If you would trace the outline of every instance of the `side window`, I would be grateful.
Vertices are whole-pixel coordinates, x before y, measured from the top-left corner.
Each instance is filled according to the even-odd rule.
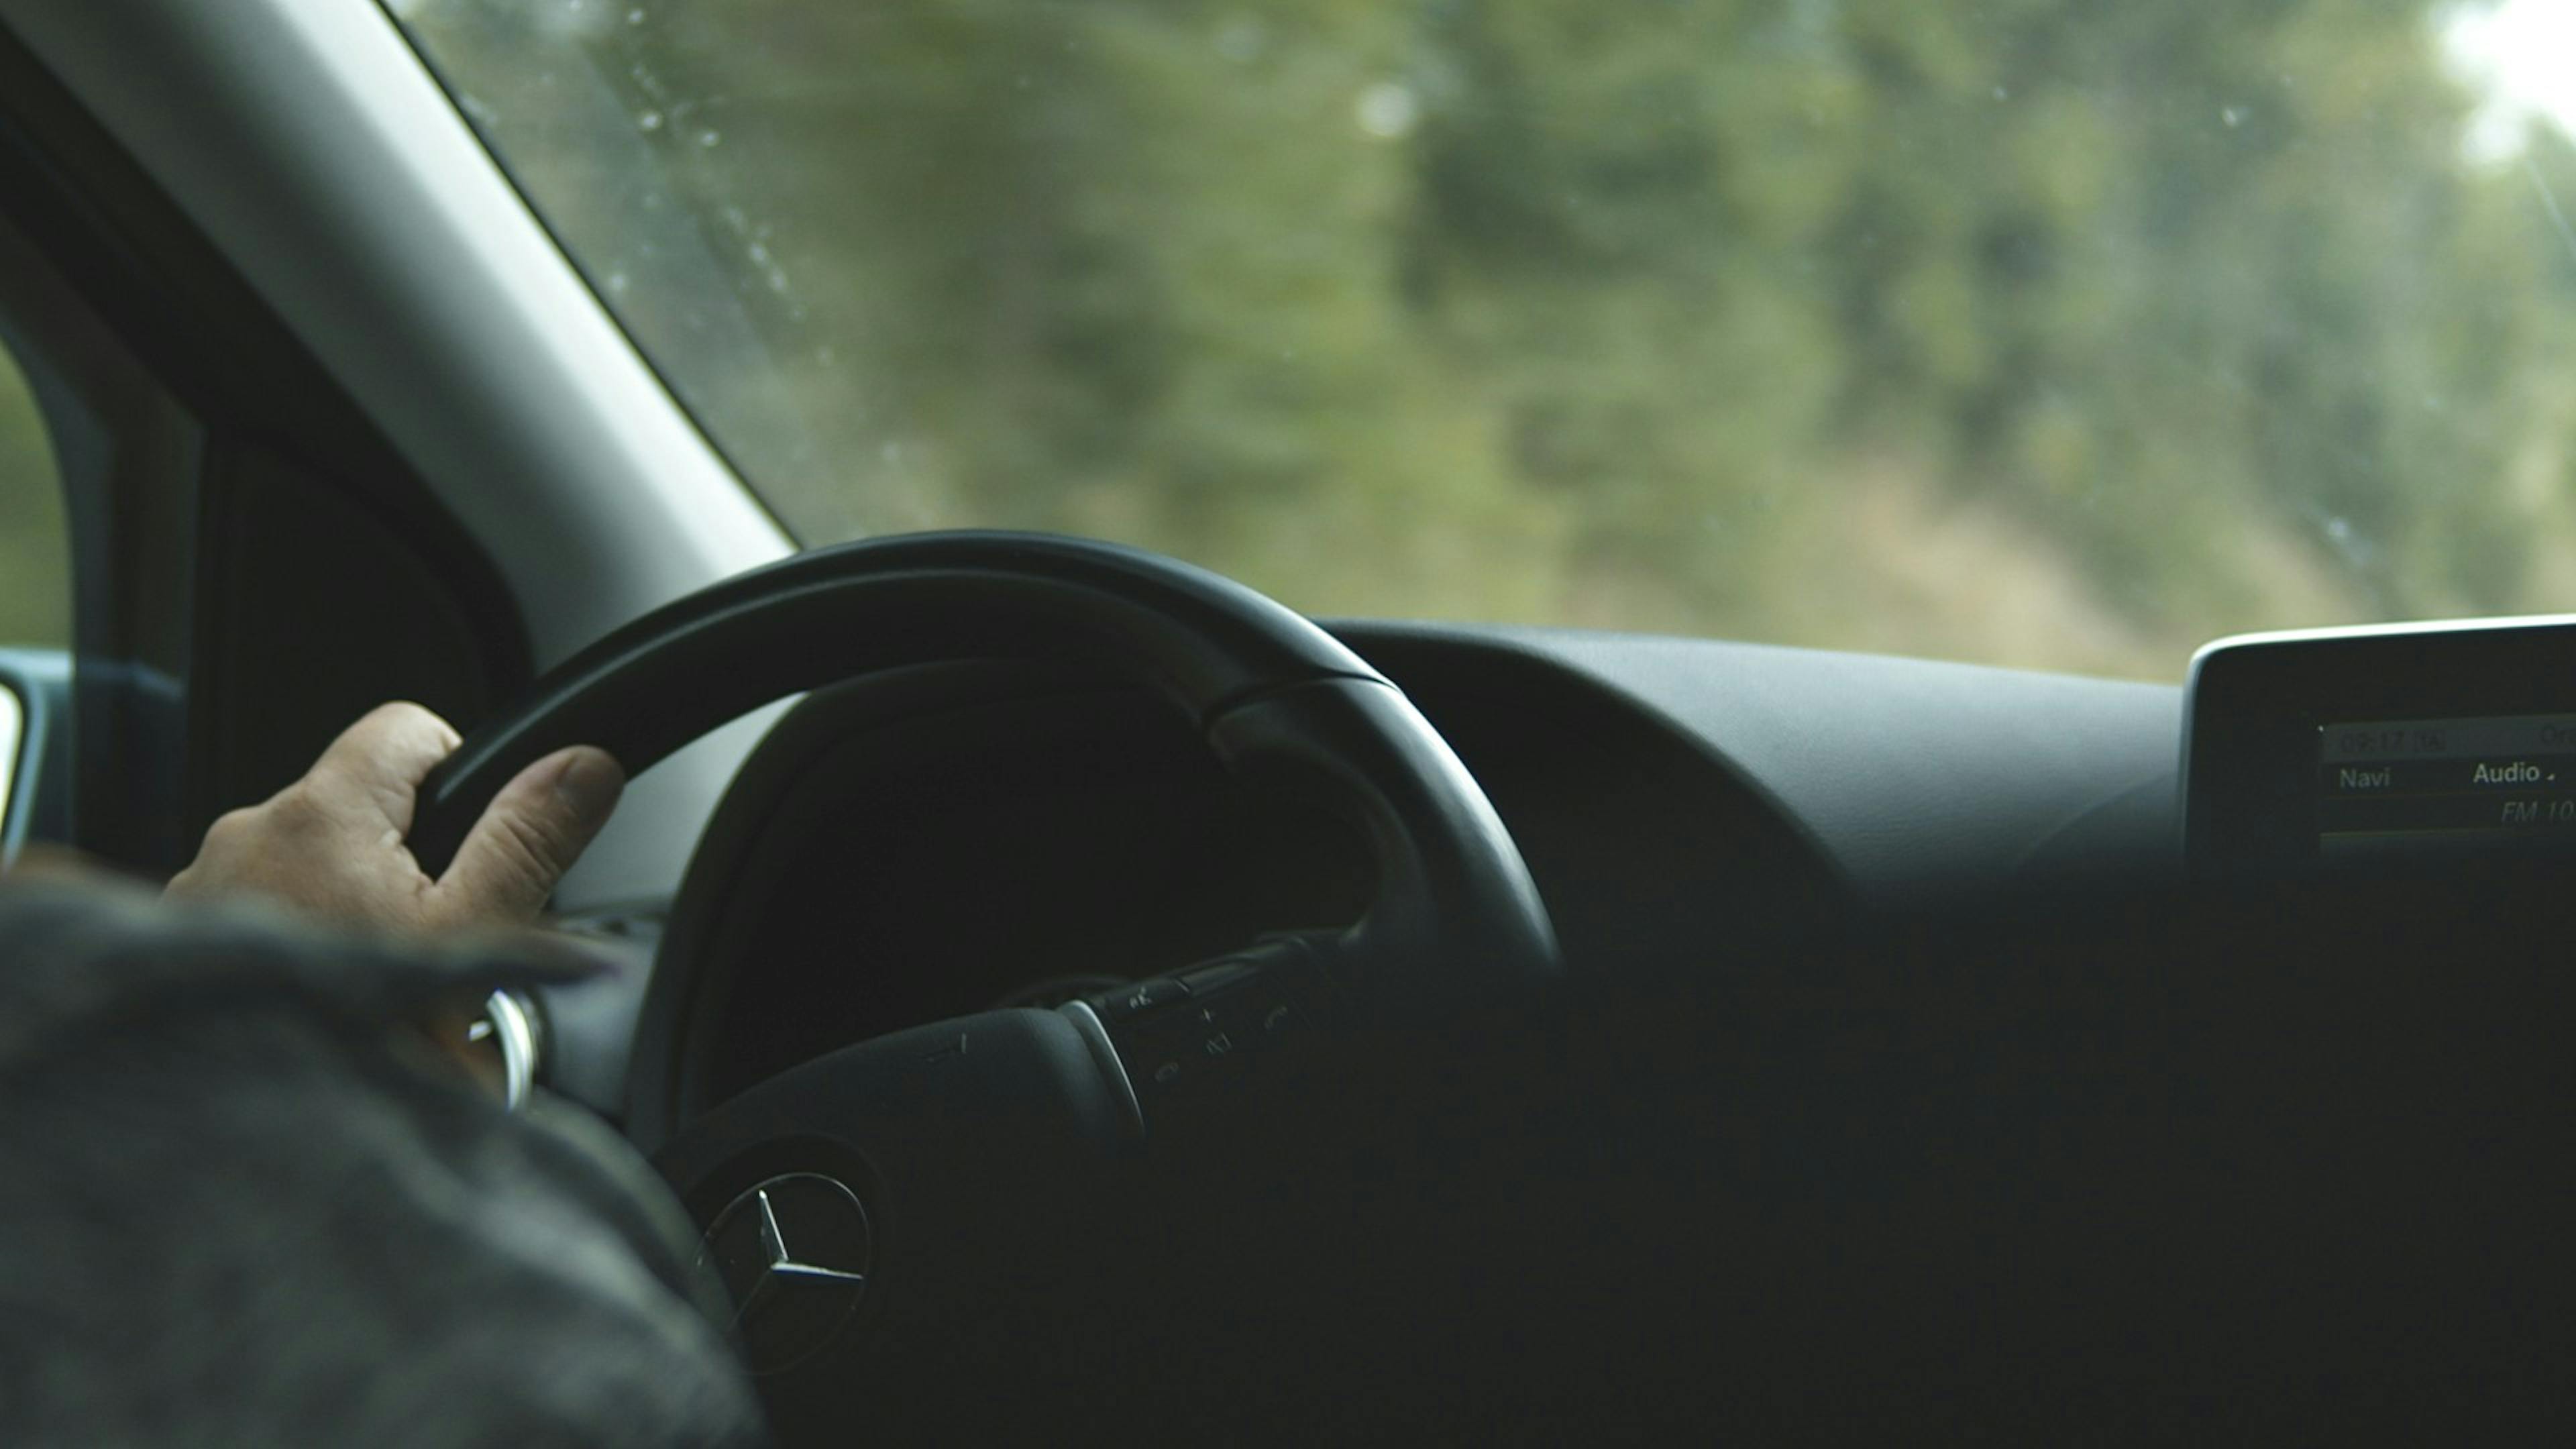
[[[71,643],[69,541],[60,480],[47,433],[23,373],[5,349],[0,347],[0,648],[23,646],[64,649]]]

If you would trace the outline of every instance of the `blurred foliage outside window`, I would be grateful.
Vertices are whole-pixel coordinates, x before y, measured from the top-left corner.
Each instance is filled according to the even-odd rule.
[[[43,423],[23,376],[5,349],[0,347],[0,644],[67,648],[71,638],[68,535],[58,475]]]
[[[2172,679],[2201,640],[2244,629],[2576,607],[2576,231],[2576,149],[2545,114],[2498,112],[2458,43],[2493,6],[2373,0],[1667,0],[1229,0],[390,0],[395,12],[614,313],[770,505],[807,542],[947,525],[1039,527],[1124,539],[1204,562],[1312,612],[1609,625]]]

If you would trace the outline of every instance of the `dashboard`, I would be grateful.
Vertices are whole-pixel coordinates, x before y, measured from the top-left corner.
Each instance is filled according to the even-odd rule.
[[[2554,1344],[2490,1305],[2516,1292],[2564,1216],[2547,1146],[2562,1136],[2564,976],[2527,948],[2560,938],[2567,898],[2553,873],[2415,871],[2350,881],[2321,869],[2343,770],[2528,789],[2558,716],[2529,702],[2566,672],[2380,667],[2384,647],[2351,634],[2213,648],[2186,689],[1746,645],[1537,630],[1345,623],[1335,632],[1408,691],[1476,775],[1519,840],[1576,970],[1610,986],[1519,1032],[1475,1029],[1372,1054],[1329,1123],[1380,1123],[1360,1156],[1415,1174],[1358,1204],[1331,1178],[1323,1211],[1280,1185],[1310,1181],[1283,1122],[1307,1097],[1224,1136],[1234,1155],[1173,1154],[1145,1197],[1199,1169],[1243,1195],[1168,1230],[1141,1301],[1178,1306],[1103,1349],[1099,1372],[1207,1347],[1201,1290],[1217,1281],[1268,1338],[1172,1375],[1231,1406],[1285,1363],[1341,1353],[1285,1394],[1341,1407],[1398,1344],[1490,1330],[1464,1357],[1516,1365],[1510,1384],[1709,1385],[1690,1411],[1798,1422],[1835,1393],[1902,1402],[1909,1387],[2013,1413],[2112,1386],[2115,1418],[2177,1372],[2184,1406],[2235,1383],[2188,1376],[2365,1358],[2414,1391]],[[1175,711],[1153,697],[1031,667],[979,663],[886,674],[811,695],[779,721],[739,772],[668,915],[665,952],[711,963],[709,993],[643,1034],[685,1111],[855,1041],[924,1054],[882,1105],[900,1115],[947,1050],[896,1028],[1171,970],[1284,926],[1330,924],[1357,908],[1354,842],[1262,782],[1217,770]],[[2205,802],[2291,801],[2301,881],[2207,880]],[[2402,647],[2458,663],[2547,640],[2459,630]],[[640,972],[589,996],[600,1040],[633,1036]],[[1348,1282],[1392,1283],[1375,1339],[1342,1315]],[[958,1357],[945,1341],[874,1370],[900,1384]],[[992,1343],[1019,1344],[1029,1322],[996,1316]],[[2266,766],[2225,793],[2227,760]],[[2420,1322],[2455,1323],[2426,1356]],[[2066,1422],[2109,1422],[2084,1398]],[[1458,1282],[1492,1291],[1461,1312]]]
[[[1576,971],[1623,977],[1720,973],[1795,989],[1799,946],[1852,912],[1973,901],[2039,878],[2153,884],[2181,879],[2180,689],[1777,647],[1564,630],[1341,622],[1333,630],[1411,695],[1484,786],[1521,846]],[[1181,719],[1156,698],[1029,666],[977,663],[879,675],[809,696],[751,754],[710,824],[668,922],[668,946],[735,963],[720,999],[696,1004],[691,1096],[708,1103],[832,1048],[916,1023],[1007,1004],[1041,1004],[1207,958],[1270,930],[1348,922],[1362,901],[1362,844],[1288,794],[1217,769]],[[566,1092],[613,1110],[643,972],[553,1005]],[[650,950],[650,923],[627,945]]]

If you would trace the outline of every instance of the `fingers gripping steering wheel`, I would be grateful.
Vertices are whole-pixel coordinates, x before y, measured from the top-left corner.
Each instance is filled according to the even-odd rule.
[[[664,1035],[683,1033],[728,968],[723,961],[663,959],[649,988],[629,1127],[698,1214],[743,1315],[735,1325],[756,1368],[780,1369],[819,1350],[841,1324],[821,1304],[866,1272],[888,1272],[896,1221],[908,1253],[927,1261],[977,1252],[978,1223],[993,1212],[995,1163],[1024,1176],[1085,1173],[1139,1141],[1166,1101],[1187,1093],[1217,1057],[1288,1049],[1318,1013],[1433,1014],[1560,971],[1553,930],[1517,848],[1480,788],[1405,695],[1333,637],[1280,604],[1217,575],[1134,549],[1035,534],[955,533],[888,538],[817,550],[713,585],[625,626],[539,679],[515,709],[476,730],[425,785],[410,845],[434,876],[497,791],[527,764],[567,744],[597,744],[637,774],[710,730],[775,699],[889,668],[976,659],[1063,661],[1158,693],[1187,714],[1224,765],[1282,776],[1361,832],[1372,856],[1371,904],[1347,931],[1267,939],[1217,963],[1063,1007],[989,1012],[894,1033],[799,1066],[689,1121],[679,1121]],[[841,1266],[807,1263],[799,1236],[827,1244]]]

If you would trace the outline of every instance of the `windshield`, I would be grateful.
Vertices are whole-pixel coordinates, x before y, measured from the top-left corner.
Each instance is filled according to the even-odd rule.
[[[1189,0],[706,0],[396,0],[392,8],[593,285],[714,439],[802,541],[962,525],[1055,529],[1139,543],[1233,574],[1307,612],[1602,625],[2172,678],[2197,642],[2225,631],[2576,607],[2576,238],[2559,198],[2576,201],[2576,6],[2344,0],[1806,0],[1193,3]]]

